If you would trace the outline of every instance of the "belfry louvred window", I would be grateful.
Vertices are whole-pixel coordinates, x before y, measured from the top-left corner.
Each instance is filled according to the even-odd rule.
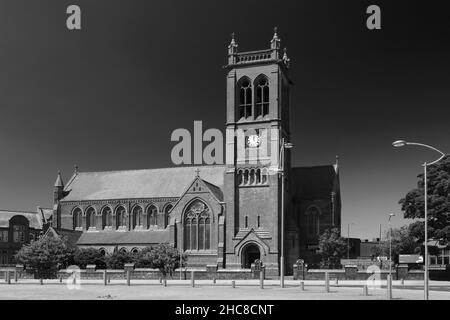
[[[248,118],[252,116],[252,90],[250,80],[246,78],[245,78],[239,82],[239,119],[246,118]]]
[[[269,87],[267,78],[263,77],[260,78],[256,80],[255,87],[256,92],[255,97],[255,118],[267,116],[269,112]]]
[[[185,212],[184,217],[184,244],[185,250],[206,250],[210,249],[210,235],[211,231],[210,224],[210,214],[209,209],[206,204],[199,200],[196,200],[190,205]]]

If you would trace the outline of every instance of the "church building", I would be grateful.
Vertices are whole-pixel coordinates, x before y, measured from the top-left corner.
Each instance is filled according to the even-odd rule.
[[[56,232],[71,230],[78,234],[76,244],[80,247],[94,247],[106,254],[118,250],[133,252],[157,243],[168,243],[188,254],[188,267],[217,265],[219,269],[246,269],[258,258],[265,264],[267,276],[279,276],[282,246],[284,250],[285,271],[289,274],[295,261],[300,258],[312,263],[317,262],[318,237],[326,228],[341,228],[341,208],[338,163],[313,167],[292,167],[289,147],[291,142],[290,101],[291,80],[289,76],[290,60],[280,46],[280,40],[275,30],[269,49],[240,53],[234,35],[228,49],[228,59],[225,67],[227,100],[225,126],[226,130],[247,132],[244,143],[245,152],[222,165],[180,166],[169,168],[95,172],[83,172],[76,169],[65,185],[59,173],[54,188],[54,201],[52,227]],[[284,155],[279,163],[271,163],[259,157],[251,158],[269,143],[276,145],[276,154]],[[239,155],[237,137],[226,137],[226,146]],[[265,150],[265,155],[271,158],[270,150]]]

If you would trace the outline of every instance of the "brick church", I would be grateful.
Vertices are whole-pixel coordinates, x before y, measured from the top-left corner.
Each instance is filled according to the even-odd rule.
[[[237,157],[223,165],[200,166],[100,172],[81,172],[76,168],[70,179],[64,184],[59,173],[54,188],[54,203],[51,231],[57,233],[72,232],[78,234],[75,241],[78,247],[94,247],[106,254],[116,250],[137,251],[146,246],[161,243],[169,243],[188,254],[188,266],[216,265],[220,268],[235,269],[248,268],[257,259],[261,259],[266,267],[266,275],[279,275],[281,244],[284,240],[285,270],[292,273],[292,265],[299,257],[314,263],[317,256],[318,235],[328,228],[336,227],[340,229],[341,211],[338,164],[310,167],[291,167],[289,148],[285,150],[285,156],[282,161],[285,180],[284,197],[285,211],[284,220],[285,224],[284,239],[281,239],[282,192],[282,175],[276,165],[258,160],[248,164],[250,149],[257,151],[264,143],[258,133],[267,129],[272,133],[264,138],[275,143],[279,151],[282,141],[291,142],[290,111],[290,92],[292,83],[289,77],[289,59],[280,46],[280,40],[275,32],[268,49],[248,52],[239,52],[234,36],[228,48],[228,62],[225,67],[227,91],[225,130],[253,132],[245,137],[245,152],[243,157]],[[227,139],[226,144],[235,151],[237,147],[236,138]]]

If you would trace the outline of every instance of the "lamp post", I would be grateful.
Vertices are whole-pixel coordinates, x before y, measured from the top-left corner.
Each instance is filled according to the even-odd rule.
[[[348,223],[347,242],[347,259],[351,259],[349,258],[350,248],[350,225],[352,225],[355,223]]]
[[[394,213],[390,213],[389,216],[388,220],[389,228],[389,275],[392,276],[392,235],[391,218],[396,215]]]
[[[403,140],[398,140],[391,144],[395,147],[402,147],[408,145],[412,145],[424,147],[433,150],[437,152],[441,155],[439,159],[429,163],[425,162],[423,165],[424,171],[424,223],[425,221],[424,232],[425,236],[424,243],[425,247],[424,260],[424,299],[428,300],[429,298],[428,277],[429,279],[428,270],[428,213],[427,206],[428,202],[427,197],[427,167],[436,163],[442,160],[445,156],[445,154],[436,148],[425,144],[412,142],[407,142]]]
[[[285,229],[284,222],[284,199],[285,177],[284,167],[285,153],[285,149],[289,149],[293,147],[292,143],[285,142],[285,138],[281,138],[281,146],[279,156],[279,165],[278,172],[280,173],[281,177],[282,188],[281,193],[281,243],[280,266],[280,284],[281,288],[284,288],[284,227]]]

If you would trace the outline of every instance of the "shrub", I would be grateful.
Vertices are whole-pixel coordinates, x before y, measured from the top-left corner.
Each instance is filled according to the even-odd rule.
[[[129,253],[120,251],[116,251],[116,252],[106,256],[106,266],[110,269],[123,269],[125,264],[128,263],[133,262],[133,255]]]
[[[83,269],[86,268],[87,265],[91,264],[95,264],[97,269],[106,269],[106,258],[99,251],[99,250],[92,248],[83,248],[76,251],[74,258],[74,263],[78,266]]]
[[[144,248],[141,252],[138,257],[137,265],[140,267],[148,267],[155,268],[160,270],[164,277],[166,277],[168,273],[171,277],[174,270],[180,266],[180,251],[173,247],[168,244],[160,244],[155,246],[151,247]],[[187,260],[187,256],[183,254],[181,257],[181,262],[183,266]]]
[[[44,237],[36,241],[33,241],[29,244],[24,245],[15,256],[17,262],[24,264],[27,269],[32,269],[36,278],[56,278],[57,270],[61,268],[65,268],[73,263],[75,248],[69,245],[66,238]]]

